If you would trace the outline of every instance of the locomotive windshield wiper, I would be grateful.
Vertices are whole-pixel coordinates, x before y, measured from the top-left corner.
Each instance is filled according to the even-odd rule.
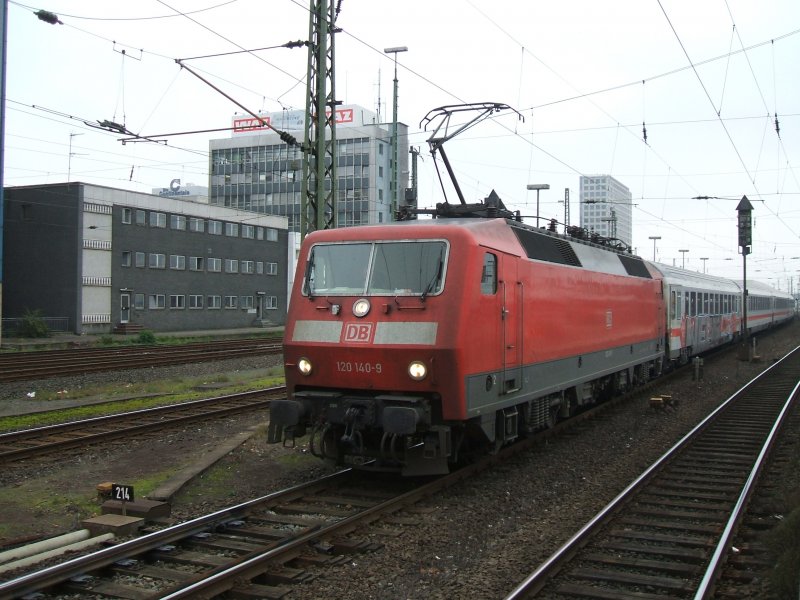
[[[441,249],[439,259],[437,271],[435,275],[428,284],[425,289],[421,295],[421,301],[424,302],[428,294],[433,291],[438,283],[441,279],[443,273],[444,259],[444,249]]]
[[[306,290],[308,294],[309,300],[313,300],[312,279],[311,275],[312,267],[314,259],[314,249],[312,248],[307,262],[306,267],[304,278],[304,283]]]

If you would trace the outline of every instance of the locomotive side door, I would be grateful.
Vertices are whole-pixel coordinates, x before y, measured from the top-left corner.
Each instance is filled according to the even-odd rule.
[[[523,385],[522,364],[523,337],[521,331],[523,320],[522,283],[518,278],[518,259],[511,255],[502,254],[498,252],[498,274],[500,309],[501,328],[502,334],[501,338],[503,363],[502,393],[510,393],[519,390]]]

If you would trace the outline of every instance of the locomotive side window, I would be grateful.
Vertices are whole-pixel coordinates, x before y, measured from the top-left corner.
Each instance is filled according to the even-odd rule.
[[[497,289],[497,257],[493,254],[487,252],[484,256],[484,260],[481,279],[481,294],[491,295],[496,293]]]

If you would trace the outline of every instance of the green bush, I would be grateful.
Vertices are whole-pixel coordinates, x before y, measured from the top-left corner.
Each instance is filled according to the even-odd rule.
[[[102,335],[99,340],[99,344],[102,346],[110,346],[114,344],[114,338],[110,335]]]
[[[137,338],[136,343],[146,345],[151,345],[156,343],[156,339],[155,334],[149,330],[145,330],[140,332]]]
[[[17,333],[20,337],[35,338],[41,338],[50,336],[50,330],[43,318],[40,310],[26,310],[18,327]]]

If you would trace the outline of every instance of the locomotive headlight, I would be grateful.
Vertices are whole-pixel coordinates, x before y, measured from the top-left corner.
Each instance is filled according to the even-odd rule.
[[[306,358],[302,358],[297,362],[297,367],[301,374],[305,375],[309,375],[312,371],[312,365],[310,361]]]
[[[427,367],[423,362],[419,361],[414,361],[409,364],[408,371],[409,376],[415,381],[419,381],[425,378],[427,374]]]
[[[369,300],[365,298],[362,298],[354,302],[352,310],[355,316],[360,318],[365,316],[369,313],[371,306]]]

